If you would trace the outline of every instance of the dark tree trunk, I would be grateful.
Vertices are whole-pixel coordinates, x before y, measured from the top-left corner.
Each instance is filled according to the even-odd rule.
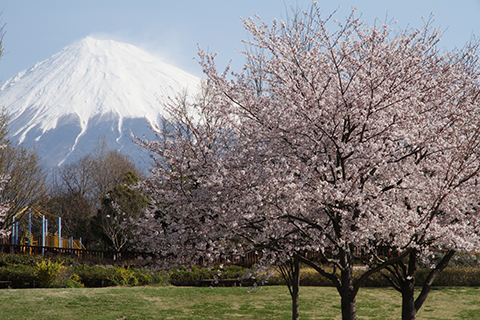
[[[423,283],[422,291],[415,301],[415,307],[416,311],[420,310],[428,295],[431,289],[434,280],[438,275],[442,271],[447,267],[452,257],[454,256],[455,252],[454,250],[449,250],[442,259],[437,265],[429,274],[424,284]]]
[[[353,276],[353,255],[351,251],[342,250],[340,254],[341,262],[343,269],[340,274],[341,280],[341,284],[338,290],[341,296],[342,320],[356,320],[356,294],[354,293]]]
[[[415,293],[414,289],[417,255],[418,251],[414,250],[409,255],[408,267],[401,262],[397,263],[398,270],[403,272],[398,273],[396,277],[399,285],[399,290],[402,295],[402,320],[415,320],[417,312],[419,311],[426,299],[431,289],[432,283],[439,273],[444,270],[456,251],[450,250],[447,253],[437,265],[429,274],[425,282],[422,287],[422,291],[415,301]]]
[[[409,256],[408,267],[403,267],[404,273],[402,281],[400,281],[400,285],[402,296],[402,320],[412,320],[416,319],[415,296],[414,287],[416,267],[417,252],[416,250],[412,250]]]
[[[354,296],[352,300],[350,297],[343,297],[342,295],[341,300],[342,316],[342,320],[356,320],[356,303],[355,298]]]
[[[281,272],[282,276],[286,282],[292,299],[292,320],[299,320],[299,297],[300,275],[300,263],[298,259],[293,258],[293,259],[278,267],[280,272]]]
[[[298,320],[299,318],[299,297],[300,275],[300,265],[299,260],[295,259],[293,260],[292,285],[291,295],[292,299],[292,320]]]
[[[414,290],[414,283],[412,278],[412,281],[406,281],[402,286],[402,320],[412,320],[416,319],[416,315],[417,311],[415,307]]]

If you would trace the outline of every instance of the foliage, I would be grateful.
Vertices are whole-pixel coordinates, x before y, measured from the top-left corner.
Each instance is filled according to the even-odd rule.
[[[0,254],[0,267],[11,265],[18,265],[37,266],[38,263],[40,263],[45,260],[42,256],[26,254]]]
[[[133,286],[138,285],[139,282],[135,275],[135,273],[133,269],[127,268],[116,267],[113,271],[113,276],[109,277],[112,282],[116,285],[131,285]]]
[[[98,266],[81,265],[71,259],[58,257],[50,259],[34,255],[4,254],[0,256],[0,280],[5,281],[12,281],[11,286],[15,288],[27,288],[42,287],[46,288],[59,287],[69,288],[90,287],[102,287],[120,285],[163,285],[167,284],[167,277],[161,272],[155,272],[147,270],[125,266],[108,267]]]
[[[45,204],[45,210],[62,217],[65,227],[62,232],[65,236],[77,238],[82,237],[83,242],[88,248],[105,249],[109,244],[109,240],[103,233],[99,220],[93,218],[96,216],[105,217],[97,212],[102,209],[104,200],[108,192],[117,186],[123,184],[126,172],[132,172],[137,177],[141,175],[129,157],[115,150],[108,149],[105,141],[99,140],[92,154],[88,154],[71,163],[61,166],[55,174],[54,185],[48,200]]]
[[[4,174],[8,174],[9,178],[9,182],[5,188],[0,194],[0,198],[5,201],[9,201],[10,207],[9,218],[26,206],[34,204],[42,199],[45,195],[47,191],[46,177],[46,173],[40,158],[35,149],[31,149],[24,145],[9,143],[6,148],[0,150],[0,169]]]
[[[78,275],[80,282],[84,284],[87,287],[102,287],[118,285],[122,286],[125,285],[133,286],[140,285],[155,285],[164,284],[165,280],[163,274],[160,272],[151,272],[137,268],[121,267],[111,267],[107,268],[100,266],[94,266],[80,265],[73,268],[74,274]]]
[[[4,259],[0,265],[0,279],[3,281],[11,281],[11,288],[30,288],[41,287],[45,288],[60,287],[69,287],[74,288],[83,287],[77,274],[72,273],[72,269],[67,267],[63,266],[63,262],[54,262],[44,259]],[[33,257],[29,255],[17,255],[20,257]],[[11,257],[15,255],[10,255]]]
[[[11,223],[12,216],[26,206],[38,201],[44,196],[46,190],[45,171],[35,150],[31,150],[24,146],[16,144],[11,141],[7,138],[8,132],[9,114],[3,106],[0,111],[0,235],[5,235],[9,233],[8,229]],[[2,30],[0,27],[0,45]]]
[[[39,286],[38,272],[38,268],[34,266],[26,265],[9,265],[0,267],[0,281],[11,281],[10,287],[14,288],[34,288]]]
[[[458,287],[467,286],[476,287],[480,286],[480,268],[477,266],[452,266],[447,268],[440,274],[438,276],[433,283],[433,286],[438,287]],[[312,286],[333,287],[332,281],[322,276],[312,268],[305,267],[301,269],[300,278],[301,286]],[[369,276],[363,285],[363,287],[391,287],[390,282],[383,277],[380,273],[376,273]],[[431,270],[428,268],[419,268],[415,278],[415,286],[422,286]],[[285,285],[285,281],[279,272],[275,272],[269,279],[267,285]],[[354,278],[359,278],[362,274],[362,270],[354,270],[353,274]]]
[[[87,287],[102,287],[111,286],[115,285],[111,279],[111,273],[108,269],[101,266],[94,266],[81,265],[73,267],[73,272],[79,276],[80,282],[84,284]]]
[[[480,265],[480,255],[475,253],[476,254],[468,253],[463,253],[459,252],[454,255],[451,260],[449,266],[470,266],[474,267]],[[433,251],[427,258],[418,262],[419,268],[430,268],[438,264],[443,257],[444,256],[444,252]]]
[[[37,263],[39,283],[40,287],[46,288],[58,286],[60,281],[61,275],[67,268],[63,266],[63,263],[53,262],[44,260],[38,263]]]
[[[128,171],[124,177],[123,183],[116,186],[106,194],[102,201],[101,207],[93,219],[92,224],[96,226],[99,233],[103,234],[106,243],[109,243],[110,247],[115,251],[121,251],[126,249],[134,240],[134,235],[133,230],[135,226],[134,220],[138,219],[148,202],[147,198],[144,197],[139,190],[132,188],[133,185],[139,181],[138,176],[132,171]]]
[[[454,266],[446,268],[433,282],[433,286],[456,286],[458,287],[463,286],[467,286],[476,287],[480,286],[480,270],[478,266]],[[416,285],[422,285],[431,269],[419,269],[416,278]]]
[[[251,270],[237,266],[216,266],[212,268],[201,268],[194,266],[185,267],[184,265],[171,270],[168,275],[169,282],[173,285],[180,286],[204,286],[207,284],[201,280],[218,279],[240,279]],[[211,283],[215,286],[219,284]]]
[[[48,200],[43,204],[43,208],[48,212],[62,217],[62,231],[63,237],[73,237],[76,239],[82,237],[84,244],[89,244],[94,237],[91,233],[90,228],[90,221],[94,211],[87,198],[78,193],[59,193],[49,196]]]
[[[140,269],[136,269],[127,267],[115,267],[110,271],[109,279],[116,285],[122,286],[127,285],[131,286],[155,284],[158,280],[153,273],[146,272]]]

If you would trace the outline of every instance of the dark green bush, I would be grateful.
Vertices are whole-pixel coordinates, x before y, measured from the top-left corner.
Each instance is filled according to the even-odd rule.
[[[11,287],[18,288],[49,287],[102,287],[118,285],[152,285],[167,284],[167,278],[163,272],[151,272],[143,269],[117,266],[106,267],[100,266],[79,265],[75,258],[61,257],[47,258],[35,255],[5,254],[0,254],[0,281],[11,281]]]
[[[164,285],[168,284],[167,281],[168,280],[164,272],[160,271],[154,272],[148,270],[138,269],[131,269],[134,271],[134,275],[138,281],[138,285]]]
[[[332,281],[322,276],[312,268],[302,268],[300,272],[300,286],[333,286]],[[268,280],[267,285],[286,285],[286,283],[280,272],[274,272]]]
[[[160,272],[153,273],[142,269],[123,267],[110,267],[79,265],[72,268],[74,274],[78,275],[79,281],[87,287],[102,287],[120,285],[156,285],[165,283],[165,276]]]
[[[182,266],[172,270],[169,274],[169,281],[172,285],[181,286],[201,286],[207,284],[201,280],[208,280],[217,278],[220,279],[237,279],[243,276],[249,270],[243,267],[235,266],[217,266],[213,268],[199,268],[195,266],[187,267]]]
[[[140,269],[135,268],[123,267],[115,267],[107,269],[109,275],[109,279],[116,285],[128,285],[132,286],[141,285],[155,285],[160,284],[164,281],[164,277],[161,272],[155,273]]]
[[[435,286],[480,286],[480,267],[462,266],[456,266],[454,267],[448,267],[439,274],[432,284]],[[416,285],[422,285],[424,282],[430,271],[429,269],[421,269],[417,272],[416,279]]]
[[[433,286],[480,286],[480,267],[464,266],[454,266],[447,268],[439,274],[433,282]],[[333,286],[332,282],[311,268],[302,268],[301,272],[300,285],[303,286]],[[390,282],[383,276],[379,273],[375,273],[368,277],[363,285],[366,287],[387,287],[391,286]],[[415,275],[415,286],[422,286],[431,270],[426,268],[420,268]],[[275,272],[269,279],[267,285],[285,285],[285,281],[279,272]],[[358,278],[363,274],[364,270],[354,270],[354,278]]]
[[[73,267],[73,273],[79,276],[80,282],[86,287],[100,287],[113,286],[116,284],[112,280],[114,273],[110,269],[114,268],[105,268],[101,266],[94,266],[81,265]]]
[[[389,281],[379,272],[378,272],[369,276],[365,281],[363,285],[365,287],[390,287],[391,285]],[[360,277],[363,273],[358,272],[354,272],[356,277]],[[385,274],[389,274],[387,273],[385,272]]]
[[[11,265],[21,265],[36,266],[38,262],[39,263],[40,263],[46,259],[41,256],[29,254],[0,254],[0,267]]]
[[[11,281],[10,287],[15,288],[34,288],[39,286],[38,271],[37,267],[35,267],[28,265],[8,265],[0,267],[0,281]]]
[[[213,268],[179,267],[173,270],[167,275],[161,272],[154,272],[132,267],[106,267],[100,266],[78,265],[75,259],[58,257],[50,259],[39,256],[29,255],[0,254],[0,281],[11,281],[11,288],[32,288],[42,286],[47,287],[79,287],[83,285],[87,287],[102,287],[118,285],[164,285],[169,283],[179,286],[197,286],[210,285],[210,282],[203,281],[210,279],[239,279],[250,270],[237,266],[218,266]],[[449,267],[439,274],[433,283],[434,286],[480,286],[480,267],[466,263],[477,256],[464,255],[457,261],[459,265]],[[332,282],[311,268],[302,268],[300,286],[333,286]],[[372,275],[365,281],[364,286],[369,287],[387,287],[391,285],[379,272]],[[416,274],[416,286],[422,286],[430,271],[428,268],[419,268]],[[276,272],[269,279],[267,285],[286,285],[280,273]],[[44,274],[50,265],[62,265],[58,272],[53,274],[46,283]],[[365,271],[361,270],[354,270],[354,277],[357,278]],[[41,266],[44,266],[44,273],[40,273]],[[241,284],[248,284],[252,281],[246,281]],[[221,283],[213,285],[226,285]]]
[[[213,273],[209,270],[205,268],[199,268],[195,266],[187,267],[182,266],[172,270],[169,274],[169,281],[172,285],[181,286],[197,286],[201,285],[201,280],[206,279],[212,279]]]
[[[127,285],[133,286],[138,285],[139,285],[138,272],[135,272],[135,269],[126,268],[120,267],[109,268],[109,273],[110,273],[109,277],[112,282],[116,285],[122,286]]]

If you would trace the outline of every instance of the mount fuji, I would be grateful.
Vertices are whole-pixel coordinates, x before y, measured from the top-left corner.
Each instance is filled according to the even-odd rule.
[[[0,89],[0,105],[5,106],[10,116],[10,138],[37,148],[37,152],[49,167],[73,161],[79,157],[89,153],[100,138],[105,139],[108,147],[130,155],[134,161],[139,162],[141,152],[132,142],[125,129],[131,130],[138,136],[149,133],[148,124],[158,123],[163,111],[157,95],[171,94],[185,90],[196,92],[200,82],[199,78],[163,62],[158,58],[132,45],[110,40],[100,40],[88,37],[65,48],[50,58],[18,74],[7,81]]]

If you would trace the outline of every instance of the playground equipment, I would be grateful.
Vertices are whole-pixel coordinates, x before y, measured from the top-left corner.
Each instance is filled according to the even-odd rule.
[[[64,248],[85,249],[82,243],[81,238],[77,240],[72,238],[63,239],[61,233],[61,218],[45,211],[37,209],[31,206],[27,206],[13,216],[12,223],[11,244],[18,245],[35,246],[50,247]],[[41,225],[41,231],[40,235],[34,235],[32,232],[32,213],[40,216],[42,220]],[[28,230],[19,238],[20,235],[19,230],[19,223],[18,218],[28,211]],[[48,216],[58,219],[58,230],[56,234],[52,235],[48,233],[48,221],[47,216]],[[44,249],[42,249],[42,254],[44,253]]]

